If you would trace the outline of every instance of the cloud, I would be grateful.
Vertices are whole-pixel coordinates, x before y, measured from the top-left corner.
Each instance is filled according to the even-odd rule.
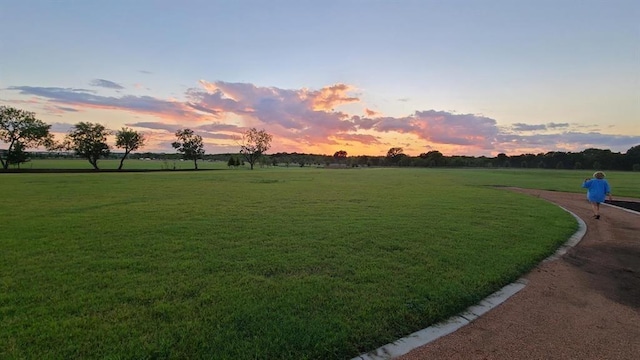
[[[516,123],[512,125],[511,129],[517,132],[538,131],[545,131],[551,129],[557,129],[566,128],[570,126],[568,123],[554,123],[553,122],[546,124],[537,124],[533,125],[521,123]]]
[[[62,111],[69,112],[77,112],[80,111],[74,108],[59,106],[57,106],[58,109]]]
[[[74,125],[68,123],[56,122],[55,122],[51,124],[51,126],[50,131],[56,133],[67,133],[73,129]]]
[[[542,130],[546,130],[547,126],[542,124],[538,125],[530,125],[522,123],[514,123],[512,127],[513,131],[519,131],[517,132],[524,131],[531,131]]]
[[[312,98],[313,104],[313,110],[333,111],[334,107],[344,104],[357,102],[360,100],[356,97],[348,96],[348,92],[354,90],[351,86],[344,84],[336,84],[332,86],[325,87],[318,91],[307,93]]]
[[[171,124],[159,122],[137,122],[135,123],[129,123],[125,124],[126,126],[154,130],[163,130],[174,134],[177,130],[184,128],[177,124]]]
[[[236,125],[231,124],[227,124],[216,122],[217,123],[213,123],[196,126],[194,129],[197,129],[209,132],[226,131],[237,132],[241,129]]]
[[[197,132],[196,130],[196,135],[200,135],[204,139],[209,139],[230,140],[234,140],[234,141],[239,139],[239,136],[233,135],[216,133],[202,132]],[[236,151],[239,147],[237,144],[236,146]]]
[[[362,128],[371,129],[382,132],[396,132],[406,134],[412,134],[425,141],[438,144],[461,145],[485,149],[492,149],[499,131],[495,120],[482,116],[470,114],[453,114],[449,112],[430,110],[425,111],[416,111],[413,116],[401,118],[387,117],[372,119],[358,119],[357,122]]]
[[[498,142],[497,146],[501,147],[502,152],[507,152],[512,155],[527,153],[535,153],[555,151],[578,152],[588,148],[613,149],[620,149],[616,151],[624,151],[635,145],[640,144],[640,136],[612,135],[595,132],[585,133],[567,131],[562,133],[525,135],[503,134],[498,135]]]
[[[366,108],[365,109],[365,116],[369,117],[373,117],[379,115],[380,115],[380,113],[370,109]]]
[[[219,81],[212,83],[202,80],[200,82],[203,89],[189,89],[187,93],[190,107],[214,114],[224,113],[237,115],[244,119],[247,127],[255,126],[266,127],[271,131],[283,136],[296,136],[300,141],[309,143],[314,142],[330,141],[330,137],[336,133],[347,132],[356,130],[348,115],[334,110],[329,110],[341,105],[358,101],[356,97],[347,95],[353,88],[342,83],[316,90],[300,89],[294,90],[271,87],[261,87],[245,83],[230,83]]]
[[[90,82],[90,85],[100,87],[119,90],[124,89],[124,87],[114,82],[108,80],[100,79],[95,79]]]
[[[545,124],[516,123],[508,127],[499,127],[496,120],[483,115],[434,110],[418,110],[406,116],[385,116],[363,105],[365,116],[351,115],[340,110],[341,106],[360,102],[354,87],[346,84],[336,84],[317,89],[285,89],[259,86],[248,83],[209,82],[200,80],[200,87],[186,89],[183,100],[167,100],[149,96],[102,96],[91,90],[76,88],[15,86],[5,89],[36,97],[28,102],[43,107],[51,115],[93,109],[108,109],[155,116],[159,121],[130,122],[126,125],[151,132],[157,147],[171,138],[178,129],[191,128],[216,148],[233,147],[232,140],[248,128],[254,127],[265,130],[274,136],[274,151],[327,151],[342,146],[379,153],[386,152],[385,146],[402,146],[407,150],[435,149],[447,154],[447,150],[472,155],[506,152],[513,155],[525,152],[568,151],[580,151],[588,147],[605,148],[622,151],[640,143],[639,136],[610,135],[595,131],[593,127],[552,121]],[[66,133],[69,125],[57,123],[56,128],[63,129]]]
[[[410,133],[415,132],[418,130],[413,122],[413,118],[409,117],[400,118],[390,117],[380,117],[382,118],[373,119],[373,125],[364,127],[374,129],[381,132],[389,132],[393,131],[401,133]]]
[[[547,127],[553,129],[561,128],[565,128],[569,127],[569,124],[567,123],[549,123],[548,122]]]
[[[225,131],[235,133],[241,132],[241,129],[234,125],[215,123],[196,126],[186,126],[178,124],[171,124],[160,122],[137,122],[135,123],[127,123],[126,126],[150,130],[156,131],[161,130],[173,134],[181,129],[188,128],[192,129],[196,134],[201,136],[204,138],[233,140],[237,138],[237,135],[222,133],[219,131]]]
[[[382,144],[377,137],[372,135],[362,134],[337,134],[335,137],[337,140],[357,142],[363,144],[371,145]]]
[[[10,90],[19,91],[21,94],[41,97],[53,102],[87,108],[113,109],[150,114],[167,118],[178,119],[182,118],[200,120],[202,116],[192,111],[186,104],[176,101],[171,101],[159,99],[149,96],[137,96],[127,95],[119,97],[109,97],[97,95],[92,91],[84,89],[49,87],[14,86],[7,88]]]

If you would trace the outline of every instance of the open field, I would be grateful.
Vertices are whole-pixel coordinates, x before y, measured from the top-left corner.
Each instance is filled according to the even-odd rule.
[[[461,183],[467,185],[514,186],[520,187],[572,192],[583,192],[580,186],[583,179],[592,175],[594,171],[589,169],[577,170],[534,169],[502,168],[475,169],[465,168],[460,169],[442,168],[421,169],[441,177],[460,178]],[[614,196],[623,196],[640,198],[640,173],[636,172],[607,171],[607,177],[613,188]],[[122,170],[190,170],[194,168],[192,161],[168,160],[152,160],[126,159]],[[21,169],[28,170],[59,169],[66,170],[92,170],[91,166],[87,160],[81,159],[65,159],[43,160],[36,159],[21,165]],[[226,162],[214,161],[198,161],[198,167],[202,170],[218,170],[229,169]],[[100,170],[114,170],[118,168],[119,160],[99,160]],[[300,169],[295,165],[278,170],[309,170],[308,168]],[[233,170],[248,170],[248,165]]]
[[[517,186],[581,192],[580,183],[591,171],[379,169],[330,170],[306,168],[273,168],[253,170],[181,172],[44,174],[0,174],[3,191],[0,238],[0,358],[219,359],[348,359],[443,319],[471,305],[526,272],[568,238],[578,228],[573,218],[562,210],[541,200],[488,186]],[[610,173],[614,195],[640,197],[640,173]]]
[[[126,159],[123,164],[123,170],[183,170],[194,169],[193,161],[171,160],[153,160],[131,159]],[[92,170],[91,164],[85,159],[49,159],[45,160],[37,159],[21,164],[20,169],[28,170],[51,169],[72,169],[77,170],[79,169]],[[198,165],[199,169],[227,169],[227,162],[212,162],[199,160]],[[99,160],[98,165],[101,170],[114,170],[118,168],[121,160]]]

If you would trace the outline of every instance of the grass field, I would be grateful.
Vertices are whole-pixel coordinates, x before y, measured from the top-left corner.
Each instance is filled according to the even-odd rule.
[[[271,168],[267,169],[189,172],[43,174],[0,174],[3,191],[0,238],[0,359],[36,359],[343,359],[353,357],[459,312],[532,268],[577,230],[575,220],[561,209],[538,199],[488,186],[507,185],[581,192],[580,183],[590,172],[564,171],[385,169],[330,170],[306,168]],[[636,173],[612,173],[607,176],[621,195],[638,197],[640,176]]]
[[[126,159],[123,164],[123,170],[183,170],[194,169],[193,161],[169,160],[154,160]],[[49,169],[80,169],[91,170],[93,166],[85,159],[53,159],[47,160],[37,159],[21,164],[20,169],[28,170]],[[198,169],[227,169],[227,162],[215,162],[198,160]],[[121,160],[99,160],[98,163],[100,170],[114,170],[118,168]]]

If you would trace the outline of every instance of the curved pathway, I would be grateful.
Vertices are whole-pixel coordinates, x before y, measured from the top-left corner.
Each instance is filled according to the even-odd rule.
[[[640,214],[611,206],[602,206],[600,220],[591,219],[590,206],[582,194],[523,189],[511,189],[544,199],[564,207],[584,220],[587,226],[586,234],[580,243],[556,260],[542,263],[524,277],[528,280],[526,287],[499,306],[462,328],[397,358],[402,360],[447,359],[607,359],[615,360],[638,359],[640,352]]]

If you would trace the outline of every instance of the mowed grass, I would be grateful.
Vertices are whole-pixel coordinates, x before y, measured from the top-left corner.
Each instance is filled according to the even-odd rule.
[[[124,159],[122,170],[187,170],[194,169],[194,165],[193,161],[174,160],[154,160],[132,159]],[[35,159],[20,165],[19,169],[27,170],[56,169],[83,170],[93,170],[91,164],[85,159]],[[198,160],[198,169],[224,169],[228,168],[227,163],[219,161],[208,161]],[[118,169],[121,160],[103,159],[98,161],[99,170],[113,170]],[[15,165],[9,169],[18,169]]]
[[[2,193],[0,242],[0,358],[17,359],[345,359],[373,349],[457,313],[525,273],[567,239],[578,228],[574,219],[561,209],[538,199],[485,185],[508,185],[498,179],[522,176],[464,170],[394,169],[357,169],[339,170],[277,168],[255,170],[188,172],[53,174],[1,174]]]

